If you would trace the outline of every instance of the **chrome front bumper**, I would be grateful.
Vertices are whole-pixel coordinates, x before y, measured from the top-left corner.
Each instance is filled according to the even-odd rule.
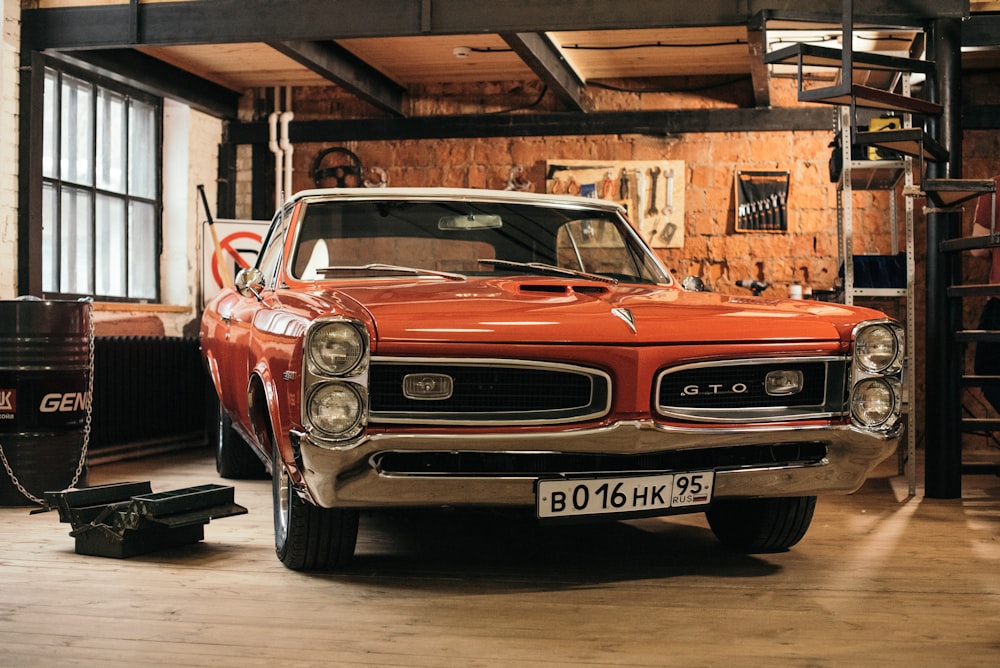
[[[537,477],[474,476],[449,474],[389,475],[377,471],[371,461],[377,453],[389,451],[440,452],[532,452],[641,454],[715,447],[791,443],[808,441],[826,444],[827,458],[817,463],[716,469],[714,497],[808,496],[826,493],[850,493],[859,488],[872,469],[895,450],[902,430],[887,434],[865,432],[849,426],[721,429],[684,429],[665,427],[646,420],[620,422],[607,427],[586,430],[523,434],[460,435],[375,435],[350,448],[333,450],[315,445],[306,434],[292,434],[292,442],[308,493],[316,504],[324,507],[461,506],[533,506]]]

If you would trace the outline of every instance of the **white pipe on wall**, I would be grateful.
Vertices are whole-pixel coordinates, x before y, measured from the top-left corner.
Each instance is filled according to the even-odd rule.
[[[281,198],[282,174],[283,153],[279,145],[277,128],[279,113],[276,111],[270,114],[268,118],[269,130],[269,140],[268,144],[269,148],[275,157],[275,182],[274,186],[275,202],[280,204]]]
[[[279,120],[280,128],[280,135],[279,146],[284,156],[284,196],[287,197],[292,194],[292,183],[293,165],[294,147],[289,139],[289,124],[294,118],[293,112],[289,111],[285,111],[280,114]]]

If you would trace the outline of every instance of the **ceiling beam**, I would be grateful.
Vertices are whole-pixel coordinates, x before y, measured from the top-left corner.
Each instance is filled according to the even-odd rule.
[[[670,136],[687,133],[833,130],[834,114],[828,107],[817,108],[745,108],[618,112],[564,112],[560,113],[415,117],[399,119],[324,120],[293,122],[288,129],[292,142],[321,142],[503,137],[604,135],[608,134]],[[268,138],[267,122],[233,122],[228,124],[225,141],[235,144],[267,143]]]
[[[1000,14],[977,14],[962,23],[962,45],[969,47],[995,47],[1000,46]]]
[[[405,89],[339,45],[332,42],[293,41],[268,42],[269,46],[381,110],[396,116],[404,116],[403,101]]]
[[[544,33],[501,33],[500,36],[553,92],[565,104],[573,111],[583,111],[581,97],[584,87],[584,83],[566,60],[564,56]]]
[[[219,118],[232,119],[237,117],[240,94],[234,91],[134,50],[130,49],[102,49],[98,50],[75,51],[55,54],[49,53],[45,54],[101,77],[116,81],[158,97],[168,97],[182,102],[199,111]]]
[[[21,42],[34,50],[286,41],[320,41],[346,38],[590,30],[607,30],[745,25],[761,10],[807,11],[840,16],[842,0],[700,0],[696,2],[664,2],[660,0],[626,0],[622,2],[595,2],[591,0],[564,0],[545,2],[534,0],[505,0],[502,12],[494,4],[454,0],[324,0],[190,0],[178,2],[136,2],[109,4],[95,1],[93,5],[22,9]],[[855,16],[908,19],[965,18],[969,11],[969,0],[856,0]]]
[[[764,25],[757,17],[750,22],[747,29],[747,40],[752,83],[755,105],[759,107],[770,107],[770,74],[769,67],[763,62],[766,54],[765,32]]]

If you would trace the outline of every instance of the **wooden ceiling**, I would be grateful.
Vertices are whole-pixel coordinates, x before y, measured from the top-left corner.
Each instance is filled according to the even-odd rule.
[[[199,0],[29,0],[22,3],[22,43],[32,50],[58,54],[95,66],[103,72],[175,86],[163,92],[194,101],[217,98],[213,111],[222,115],[231,98],[250,89],[284,86],[342,86],[393,116],[404,116],[402,100],[410,86],[446,83],[544,80],[570,111],[585,111],[579,98],[586,86],[605,81],[630,82],[677,77],[724,75],[753,77],[758,106],[768,106],[766,78],[771,74],[761,63],[768,18],[780,16],[803,28],[819,25],[826,17],[834,28],[845,7],[843,0],[786,1],[782,0],[701,0],[695,3],[630,0],[597,3],[592,0],[495,0],[490,4],[471,0]],[[889,24],[909,25],[927,18],[963,18],[969,15],[969,2],[961,0],[855,0],[854,17],[877,18]],[[977,46],[988,47],[975,60],[981,66],[998,67],[997,47],[1000,37],[996,15],[977,29]]]
[[[702,28],[551,32],[546,35],[582,81],[722,74],[750,74],[750,60],[746,25]],[[536,74],[499,34],[443,35],[342,39],[336,43],[403,87],[417,84],[518,81],[537,78]],[[332,85],[329,80],[263,43],[242,43],[182,46],[140,47],[140,51],[233,90],[280,85],[305,86]]]

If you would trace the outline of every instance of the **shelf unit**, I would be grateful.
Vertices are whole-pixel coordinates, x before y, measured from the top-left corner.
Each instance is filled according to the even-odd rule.
[[[846,304],[853,304],[860,299],[892,299],[900,302],[907,339],[904,381],[904,399],[907,416],[906,445],[899,453],[899,469],[907,478],[910,497],[916,494],[916,431],[913,422],[915,352],[914,247],[914,197],[921,192],[914,184],[914,160],[919,161],[918,173],[922,174],[925,161],[947,160],[947,152],[921,129],[913,127],[913,114],[939,115],[943,108],[936,103],[913,96],[909,85],[912,73],[933,74],[935,63],[921,59],[888,54],[854,51],[854,21],[852,0],[843,0],[840,31],[841,49],[806,43],[791,44],[765,55],[765,64],[794,65],[797,71],[798,100],[830,104],[836,107],[835,131],[839,135],[842,167],[837,184],[837,220],[839,257],[843,271],[843,299]],[[890,190],[888,219],[893,259],[900,255],[898,193],[902,192],[904,237],[902,247],[905,257],[903,282],[888,288],[857,284],[854,249],[854,191]],[[858,108],[899,114],[903,128],[872,131],[859,131]],[[835,73],[833,85],[808,88],[805,68],[827,68]],[[853,150],[871,146],[898,154],[898,160],[855,160]]]
[[[903,197],[903,215],[905,266],[904,287],[874,287],[857,285],[855,270],[853,197],[855,191],[881,190],[890,192],[888,219],[891,243],[891,258],[897,257],[901,253],[899,235],[899,215],[896,194],[901,188],[904,193],[913,188],[913,157],[903,156],[896,160],[852,160],[852,136],[855,119],[850,106],[838,106],[836,130],[839,134],[843,165],[837,185],[837,220],[839,256],[843,272],[843,287],[844,303],[853,304],[860,299],[893,299],[902,301],[903,317],[907,341],[903,392],[908,422],[905,450],[899,450],[899,471],[907,478],[909,496],[916,494],[916,431],[912,423],[912,402],[915,395],[915,325],[916,319],[914,293],[915,256],[914,241],[914,205],[912,197]]]

